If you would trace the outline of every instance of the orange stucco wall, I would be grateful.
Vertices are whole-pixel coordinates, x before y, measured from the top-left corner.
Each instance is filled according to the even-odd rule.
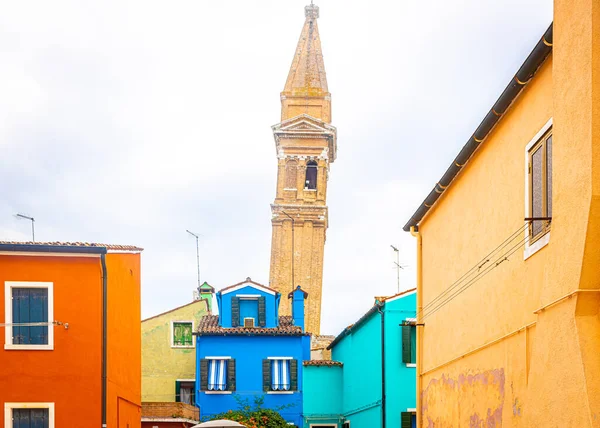
[[[54,320],[70,323],[68,330],[61,326],[54,327],[54,350],[4,350],[4,327],[0,327],[0,427],[4,422],[4,402],[55,402],[55,427],[99,427],[101,423],[101,355],[102,291],[100,256],[87,257],[61,256],[26,256],[0,255],[0,322],[5,322],[4,281],[29,281],[52,282],[54,289]],[[140,427],[140,339],[139,254],[108,254],[107,258],[109,295],[109,332],[108,353],[109,357],[108,428]],[[117,417],[123,407],[128,424],[117,425]],[[129,400],[131,406],[118,405],[121,399]]]
[[[425,306],[452,284],[525,222],[525,147],[548,120],[553,117],[553,218],[549,244],[525,260],[522,248],[435,313],[425,316],[421,337],[422,359],[422,427],[472,426],[501,427],[600,427],[600,215],[600,3],[595,0],[555,0],[554,52],[452,184],[420,224],[422,239],[422,299]],[[540,313],[536,310],[558,300]]]

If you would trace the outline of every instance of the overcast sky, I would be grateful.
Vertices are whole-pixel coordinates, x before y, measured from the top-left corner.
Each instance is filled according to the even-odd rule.
[[[202,234],[200,245],[201,278],[219,289],[249,277],[268,285],[271,234],[270,207],[275,193],[276,155],[270,126],[279,121],[280,98],[304,19],[305,0],[134,1],[88,2],[78,1],[3,1],[0,24],[0,240],[30,240],[30,223],[12,217],[18,212],[35,216],[38,241],[81,241],[139,245],[145,249],[142,255],[142,314],[144,318],[189,302],[197,282],[195,243],[185,228]],[[337,334],[371,307],[374,296],[394,294],[397,287],[390,243],[401,249],[401,289],[415,286],[415,240],[401,228],[450,163],[552,21],[552,0],[321,0],[319,26],[332,105],[333,125],[338,128],[338,158],[331,166],[328,194],[330,224],[325,251],[322,333]]]

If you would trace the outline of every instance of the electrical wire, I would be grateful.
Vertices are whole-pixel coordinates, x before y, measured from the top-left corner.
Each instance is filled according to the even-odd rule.
[[[527,236],[518,241],[515,245],[508,250],[499,257],[490,265],[487,268],[457,290],[450,296],[426,313],[421,319],[422,320],[428,317],[436,312],[455,298],[471,286],[497,267],[502,263],[509,260],[508,258],[523,246],[527,240]]]
[[[444,298],[470,276],[475,272],[479,272],[484,265],[489,262],[493,255],[500,250],[507,246],[507,244],[515,239],[515,237],[522,233],[530,226],[527,222],[521,226],[500,244],[485,256],[470,269],[452,284],[443,292],[422,308],[417,314],[417,318],[440,300]]]

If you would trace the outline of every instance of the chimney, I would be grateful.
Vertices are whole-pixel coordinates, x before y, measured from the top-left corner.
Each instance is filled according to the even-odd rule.
[[[308,293],[302,290],[299,284],[294,291],[288,294],[288,298],[292,298],[292,311],[293,325],[301,327],[304,332],[305,330],[304,304],[304,300],[308,297]]]

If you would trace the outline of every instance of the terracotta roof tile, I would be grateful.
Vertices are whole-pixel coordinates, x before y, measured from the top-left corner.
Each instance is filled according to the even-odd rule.
[[[330,366],[328,367],[337,366],[342,367],[343,363],[342,362],[327,360],[305,360],[307,361],[303,361],[303,365],[306,366]]]
[[[143,248],[131,245],[125,245],[107,244],[97,243],[75,242],[60,242],[56,241],[52,242],[37,242],[25,241],[21,242],[13,241],[0,241],[0,245],[20,245],[43,246],[70,247],[94,247],[105,248],[111,251],[134,251],[136,252],[143,251]]]
[[[201,320],[198,327],[197,335],[276,335],[299,336],[309,334],[303,332],[301,327],[293,325],[291,316],[279,316],[279,327],[272,328],[258,327],[251,328],[239,327],[225,328],[220,326],[218,322],[219,316],[217,315],[205,315]]]

